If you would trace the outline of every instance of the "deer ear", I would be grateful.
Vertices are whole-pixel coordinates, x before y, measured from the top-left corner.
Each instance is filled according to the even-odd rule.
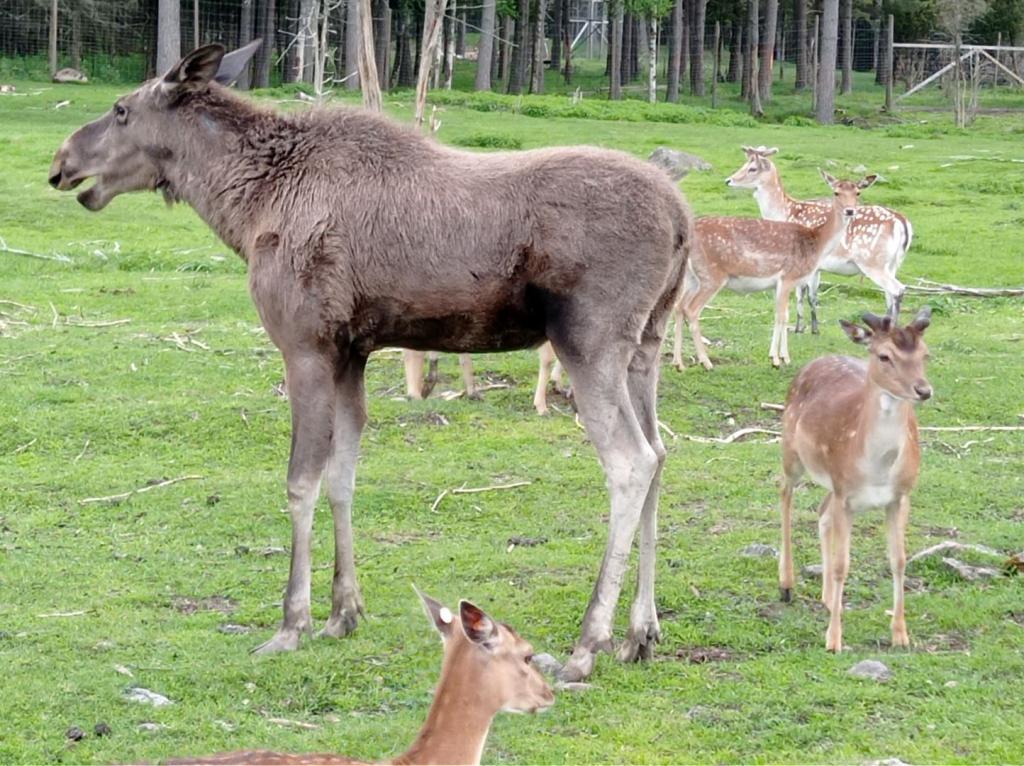
[[[482,646],[487,649],[493,649],[497,642],[499,635],[498,625],[487,614],[470,602],[463,600],[459,604],[461,622],[464,633],[472,642]]]
[[[867,176],[866,176],[857,183],[857,188],[863,190],[868,188],[876,182],[878,178],[878,174],[872,174]]]
[[[225,47],[219,44],[209,44],[197,48],[185,56],[164,75],[163,84],[170,91],[178,93],[190,90],[199,90],[205,88],[214,77],[225,55]]]
[[[873,336],[873,333],[868,329],[848,321],[840,319],[840,323],[847,336],[855,343],[864,345],[868,344]]]
[[[428,618],[441,636],[443,640],[447,640],[451,636],[454,617],[450,609],[444,606],[439,602],[421,592],[413,585],[414,589],[421,600],[423,606]]]
[[[768,148],[762,148],[762,152],[761,152],[764,157],[769,157],[778,153],[780,149],[776,147]]]
[[[921,308],[908,327],[919,334],[922,334],[929,327],[931,319],[931,308],[927,305]]]
[[[213,79],[220,84],[230,86],[237,80],[262,44],[262,38],[256,38],[246,45],[238,49],[225,54],[220,62]]]
[[[830,187],[834,187],[838,182],[836,178],[824,170],[819,167],[819,172],[824,180]]]

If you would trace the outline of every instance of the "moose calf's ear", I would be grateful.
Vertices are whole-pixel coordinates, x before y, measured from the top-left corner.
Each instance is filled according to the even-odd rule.
[[[471,641],[488,649],[494,648],[499,634],[497,624],[479,608],[463,599],[460,603],[460,617],[464,633]]]
[[[847,335],[854,343],[862,344],[866,344],[870,342],[872,336],[872,332],[865,328],[845,320],[840,320],[840,324]]]
[[[219,64],[214,79],[218,83],[227,86],[232,85],[239,77],[262,44],[262,38],[256,38],[246,45],[224,55]]]
[[[440,634],[443,640],[447,640],[451,635],[454,618],[451,610],[441,604],[441,603],[419,591],[414,585],[413,587],[420,599],[427,615],[434,627]]]
[[[175,92],[183,92],[187,90],[199,90],[206,87],[216,74],[225,53],[225,47],[219,44],[209,44],[197,48],[184,57],[167,72],[163,79],[164,86]]]

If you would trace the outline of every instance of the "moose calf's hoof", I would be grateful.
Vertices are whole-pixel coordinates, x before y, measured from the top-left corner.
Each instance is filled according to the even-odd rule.
[[[280,630],[268,641],[258,646],[252,650],[252,654],[271,654],[296,650],[299,646],[300,640],[300,632],[296,630]]]
[[[357,610],[345,609],[336,617],[331,617],[318,635],[322,637],[342,638],[354,632],[358,625],[358,614]]]
[[[596,653],[581,647],[577,647],[574,651],[571,657],[558,674],[559,680],[568,683],[577,682],[589,677],[593,670],[596,660]]]

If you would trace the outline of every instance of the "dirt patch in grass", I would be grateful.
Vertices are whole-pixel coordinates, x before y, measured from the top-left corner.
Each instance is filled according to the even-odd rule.
[[[701,664],[723,662],[727,662],[736,659],[736,654],[732,651],[723,647],[711,646],[703,646],[701,647],[682,647],[676,650],[675,657],[691,664]]]
[[[220,594],[201,598],[183,596],[176,596],[171,598],[171,606],[177,611],[183,614],[189,615],[204,611],[207,612],[211,611],[226,615],[234,612],[237,607],[237,602],[231,598]]]

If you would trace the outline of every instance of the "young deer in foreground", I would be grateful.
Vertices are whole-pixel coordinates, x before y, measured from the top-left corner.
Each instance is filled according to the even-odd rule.
[[[851,341],[869,346],[869,361],[836,355],[819,358],[802,369],[790,387],[783,416],[781,505],[782,549],[779,565],[781,600],[791,601],[794,578],[791,533],[792,492],[796,483],[804,472],[829,491],[819,507],[819,529],[823,566],[822,600],[831,613],[826,639],[826,650],[837,652],[842,648],[841,618],[844,586],[849,567],[851,522],[854,513],[874,507],[887,508],[888,550],[893,579],[892,645],[906,647],[909,643],[904,614],[905,530],[910,510],[909,494],[919,476],[920,452],[914,403],[930,399],[933,390],[925,376],[927,349],[922,336],[930,321],[930,308],[924,307],[906,327],[898,327],[892,317],[864,314],[865,327],[842,321],[842,325]]]
[[[538,348],[539,366],[538,379],[535,390],[534,406],[538,414],[543,416],[548,414],[547,397],[547,387],[549,380],[553,380],[556,393],[568,394],[570,389],[562,388],[563,368],[555,353],[553,346],[549,343],[545,343]]]
[[[820,270],[847,276],[864,274],[885,292],[889,312],[896,311],[905,287],[895,278],[910,246],[913,232],[909,221],[902,214],[881,206],[859,206],[844,240],[836,251],[821,263]],[[748,161],[725,181],[729,186],[752,189],[763,219],[792,222],[811,227],[822,225],[830,213],[828,200],[797,200],[788,196],[782,186],[778,171],[770,157],[780,151],[776,148],[744,146]],[[811,308],[811,333],[818,333],[817,307],[820,272],[816,271],[811,279],[797,287],[797,319],[795,332],[803,332],[803,300],[806,295]]]
[[[816,229],[793,223],[731,217],[700,217],[695,221],[696,244],[687,267],[683,294],[677,306],[677,319],[673,360],[678,369],[683,370],[681,321],[684,317],[690,329],[698,360],[707,370],[712,368],[701,335],[699,319],[704,306],[724,287],[737,292],[753,292],[774,288],[776,295],[775,321],[769,355],[774,367],[780,366],[780,361],[789,363],[787,330],[789,296],[793,287],[806,281],[817,269],[820,262],[831,255],[840,244],[849,223],[853,219],[861,190],[871,185],[875,177],[869,176],[858,182],[840,181],[822,170],[822,176],[834,192],[829,215]]]
[[[444,646],[441,675],[427,719],[411,747],[403,754],[386,763],[396,764],[479,764],[492,720],[498,712],[535,712],[547,709],[555,702],[550,685],[532,664],[532,647],[509,626],[495,621],[469,601],[461,600],[458,616],[432,598],[420,594],[427,615],[441,636]],[[293,754],[251,750],[219,754],[203,758],[170,760],[168,764],[289,764],[293,766],[320,764],[356,764],[364,762],[333,754]]]

